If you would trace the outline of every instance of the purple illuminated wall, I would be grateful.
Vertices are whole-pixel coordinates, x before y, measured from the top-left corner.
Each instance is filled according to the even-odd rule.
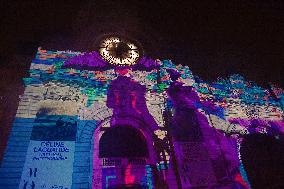
[[[282,89],[271,84],[270,89],[262,88],[238,75],[234,75],[211,83],[204,81],[193,74],[188,67],[174,64],[169,60],[154,60],[144,56],[132,67],[111,65],[102,59],[97,52],[84,53],[67,51],[49,51],[39,48],[30,68],[30,76],[24,79],[25,91],[22,96],[4,157],[0,169],[0,188],[62,188],[66,189],[81,188],[119,188],[127,187],[164,189],[165,188],[251,188],[240,150],[245,137],[256,134],[268,136],[279,141],[283,140],[284,125],[283,118],[283,108],[284,94]]]

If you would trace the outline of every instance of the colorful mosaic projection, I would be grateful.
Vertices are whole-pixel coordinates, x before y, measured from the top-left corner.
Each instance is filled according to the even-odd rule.
[[[188,67],[174,64],[169,60],[153,60],[144,56],[135,66],[116,66],[109,64],[101,58],[97,52],[85,53],[66,51],[49,51],[39,48],[37,54],[30,67],[30,77],[24,78],[25,92],[20,98],[19,106],[5,155],[0,170],[1,188],[62,188],[66,189],[77,188],[114,188],[125,187],[148,188],[192,188],[196,187],[235,188],[251,188],[240,153],[240,147],[244,136],[259,133],[282,139],[284,130],[283,111],[284,90],[271,84],[270,89],[264,89],[238,75],[233,75],[227,79],[221,78],[211,83],[203,81],[192,73]]]

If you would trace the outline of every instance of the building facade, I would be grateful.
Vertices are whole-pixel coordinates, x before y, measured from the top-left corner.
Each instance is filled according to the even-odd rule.
[[[262,88],[238,75],[234,75],[226,79],[219,79],[213,83],[205,82],[195,76],[187,66],[175,65],[169,60],[154,60],[132,51],[132,58],[123,53],[131,53],[131,44],[119,44],[115,52],[102,49],[88,53],[65,51],[50,51],[39,48],[30,68],[30,77],[24,78],[25,88],[24,94],[20,96],[20,102],[0,169],[0,188],[34,189],[39,188],[55,189],[112,188],[155,188],[159,189],[170,188],[251,188],[240,153],[240,147],[244,136],[255,133],[260,133],[281,139],[284,130],[283,113],[283,90],[273,86],[269,89]]]

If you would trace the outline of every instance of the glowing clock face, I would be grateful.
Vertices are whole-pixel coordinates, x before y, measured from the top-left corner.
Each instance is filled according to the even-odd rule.
[[[116,65],[127,66],[135,65],[140,57],[140,53],[139,48],[135,44],[130,42],[126,40],[124,40],[118,37],[110,37],[103,40],[100,45],[99,50],[100,55],[107,61],[112,64]]]

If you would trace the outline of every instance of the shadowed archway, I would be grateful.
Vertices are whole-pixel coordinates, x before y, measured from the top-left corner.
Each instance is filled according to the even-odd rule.
[[[147,158],[149,156],[146,139],[140,131],[130,126],[120,125],[122,126],[117,126],[110,128],[107,129],[102,136],[100,140],[99,147],[99,157],[102,158],[119,157],[128,158],[141,157],[145,157]]]
[[[276,189],[284,187],[283,178],[284,180],[283,172],[284,158],[283,160],[284,154],[284,148],[283,141],[276,139],[272,137],[258,134],[254,134],[246,137],[243,142],[241,148],[241,154],[242,160],[247,172],[252,188],[259,189],[265,188],[270,189]]]

